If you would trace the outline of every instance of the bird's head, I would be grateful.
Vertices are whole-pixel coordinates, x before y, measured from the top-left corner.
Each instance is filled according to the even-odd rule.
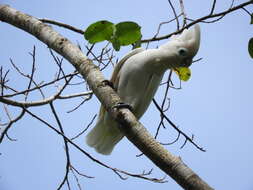
[[[196,24],[195,26],[189,29],[185,29],[180,35],[172,36],[170,41],[165,44],[160,46],[159,49],[161,49],[167,51],[169,57],[172,62],[173,63],[170,63],[173,68],[182,67],[188,67],[192,64],[192,60],[195,55],[197,54],[200,44],[200,29],[199,25]]]

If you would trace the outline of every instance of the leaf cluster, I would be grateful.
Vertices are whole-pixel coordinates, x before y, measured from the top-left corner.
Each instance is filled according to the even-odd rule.
[[[106,20],[102,20],[96,22],[92,24],[85,30],[84,35],[85,38],[89,43],[93,44],[98,42],[107,41],[111,42],[113,46],[113,48],[117,51],[119,51],[121,46],[125,46],[136,43],[141,40],[142,35],[141,34],[141,28],[137,23],[128,21],[115,24]]]

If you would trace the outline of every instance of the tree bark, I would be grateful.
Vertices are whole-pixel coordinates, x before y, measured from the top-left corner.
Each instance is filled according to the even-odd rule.
[[[45,24],[33,17],[22,13],[6,5],[0,5],[0,20],[17,27],[29,33],[43,42],[49,47],[60,54],[72,64],[85,79],[94,93],[112,117],[114,119],[120,124],[120,129],[130,141],[162,170],[171,177],[182,187],[189,190],[211,190],[212,188],[187,166],[183,162],[180,158],[175,156],[170,153],[154,139],[142,125],[128,109],[116,109],[112,107],[121,102],[120,98],[114,90],[103,82],[105,79],[98,67],[93,64],[81,51],[77,46],[72,43],[67,39],[55,31],[49,26]]]

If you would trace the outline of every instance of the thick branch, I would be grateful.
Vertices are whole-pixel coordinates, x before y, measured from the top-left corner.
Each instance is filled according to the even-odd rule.
[[[172,177],[175,181],[185,189],[198,190],[208,190],[213,189],[205,183],[202,179],[183,163],[181,159],[173,155],[161,146],[136,119],[134,115],[127,109],[123,109],[117,110],[112,107],[121,101],[119,97],[111,87],[102,83],[105,79],[97,66],[96,66],[82,53],[78,47],[73,44],[67,39],[56,32],[52,28],[33,17],[29,16],[9,7],[9,6],[0,5],[0,20],[15,26],[28,32],[46,44],[51,48],[60,54],[70,62],[80,73],[87,81],[90,87],[103,105],[112,117],[121,124],[121,130],[133,144],[137,146],[144,154],[166,173]]]

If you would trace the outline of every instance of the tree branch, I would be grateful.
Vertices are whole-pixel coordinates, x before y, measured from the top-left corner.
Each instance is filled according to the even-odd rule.
[[[65,149],[66,157],[66,168],[65,166],[66,170],[65,175],[62,181],[57,189],[58,190],[60,190],[65,183],[66,181],[68,184],[68,176],[70,168],[70,163],[71,165],[69,150],[68,141],[63,137]],[[51,110],[58,125],[61,133],[64,135],[65,135],[63,128],[63,127],[57,114],[54,106],[52,102],[51,101],[50,106]]]
[[[23,108],[19,115],[15,118],[13,119],[9,118],[10,121],[5,125],[3,124],[1,124],[0,129],[0,143],[2,142],[5,135],[8,137],[7,133],[9,129],[12,125],[18,121],[24,116],[25,112],[25,111]]]
[[[12,91],[15,93],[11,94],[3,94],[2,92],[1,97],[7,98],[10,97],[14,97],[20,95],[27,94],[29,92],[36,91],[34,90],[39,90],[43,88],[51,85],[57,82],[70,77],[75,76],[79,73],[75,72],[70,74],[69,74],[59,78],[53,80],[49,82],[43,84],[39,84],[39,85],[29,89],[30,90],[26,89],[21,91],[17,91],[12,89]],[[5,80],[1,81],[0,80],[0,85],[1,83],[2,87],[5,87],[6,89],[6,86],[3,81]],[[91,91],[87,92],[88,93]],[[0,75],[1,77],[1,73]],[[86,93],[85,91],[84,93]]]
[[[73,31],[83,35],[84,33],[84,31],[80,29],[74,27],[70,25],[59,22],[53,20],[45,19],[39,19],[41,22],[51,24],[56,25],[60,27],[66,28]]]
[[[86,96],[85,100],[90,99],[93,93],[91,91],[79,93],[72,94],[66,95],[60,95],[62,91],[63,88],[60,88],[58,91],[58,92],[51,96],[42,100],[27,102],[29,101],[18,101],[5,98],[1,96],[0,97],[0,102],[2,102],[6,104],[18,107],[32,107],[39,106],[43,105],[48,104],[57,99],[68,99],[82,96]]]
[[[241,9],[245,10],[244,6],[245,7],[251,4],[253,4],[253,1],[251,0],[233,7],[234,1],[232,1],[230,8],[225,11],[223,11],[219,13],[213,14],[216,6],[216,0],[213,0],[213,1],[210,13],[207,15],[195,20],[187,18],[186,19],[186,15],[184,15],[184,23],[188,20],[192,21],[192,22],[186,25],[183,25],[184,27],[177,31],[163,36],[157,37],[157,34],[153,36],[153,37],[149,39],[145,39],[141,40],[141,43],[148,43],[153,41],[157,41],[167,39],[171,37],[173,35],[181,33],[184,29],[188,28],[193,25],[200,22],[209,23],[215,22],[220,20],[222,18],[229,13],[230,13],[239,9]],[[67,24],[59,22],[53,20],[45,19],[40,19],[42,22],[51,24],[59,26],[65,28],[83,35],[84,34],[84,30],[79,29]],[[178,15],[176,14],[175,9],[173,5],[170,0],[168,0],[169,3],[172,9],[175,18],[171,20],[176,20],[177,26],[178,30],[179,28],[179,22],[178,17],[182,15],[182,13]],[[205,21],[212,18],[218,18],[213,21]],[[167,21],[169,22],[165,22],[163,23],[168,23],[172,21]],[[180,0],[180,4],[182,1],[183,0]],[[182,6],[181,9],[182,11]]]
[[[120,179],[124,180],[128,179],[122,175],[124,174],[132,177],[139,178],[150,181],[158,183],[162,183],[166,182],[164,179],[164,178],[159,179],[155,178],[150,178],[145,176],[152,174],[150,173],[153,171],[147,172],[145,172],[141,174],[135,174],[127,172],[123,170],[118,169],[110,166],[100,161],[85,151],[79,146],[72,141],[72,140],[67,137],[60,131],[56,129],[46,121],[36,115],[28,110],[29,109],[24,108],[25,112],[32,116],[34,118],[38,120],[47,126],[55,132],[63,137],[66,142],[70,144],[86,156],[91,160],[96,163],[105,168],[109,169],[115,173]],[[88,177],[91,178],[93,177]],[[71,167],[73,167],[72,165]]]
[[[97,66],[94,65],[81,51],[81,50],[67,39],[52,29],[52,28],[33,17],[22,13],[5,5],[0,5],[0,20],[15,26],[31,34],[61,55],[71,63],[87,81],[90,87],[108,112],[120,125],[120,129],[133,144],[137,147],[154,163],[161,169],[170,176],[180,185],[185,189],[192,190],[210,190],[212,188],[187,166],[182,161],[180,158],[173,155],[160,145],[137,120],[133,114],[127,109],[115,109],[114,106],[121,102],[119,97],[111,87],[102,83],[105,79]]]
[[[171,33],[170,34],[158,37],[155,36],[155,37],[149,39],[145,39],[140,42],[144,43],[148,43],[152,41],[157,41],[167,39],[174,35],[181,33],[184,29],[188,28],[196,24],[197,23],[204,22],[204,21],[212,18],[221,17],[223,18],[227,14],[242,8],[251,4],[253,4],[253,1],[251,0],[248,1],[237,6],[231,7],[225,11],[219,12],[221,13],[212,14],[214,10],[216,1],[214,1],[212,6],[211,13],[207,15],[202,17],[195,20],[194,20],[187,18],[187,19],[192,21],[192,22],[186,25],[179,30],[175,32]],[[216,21],[221,19],[218,18]]]

